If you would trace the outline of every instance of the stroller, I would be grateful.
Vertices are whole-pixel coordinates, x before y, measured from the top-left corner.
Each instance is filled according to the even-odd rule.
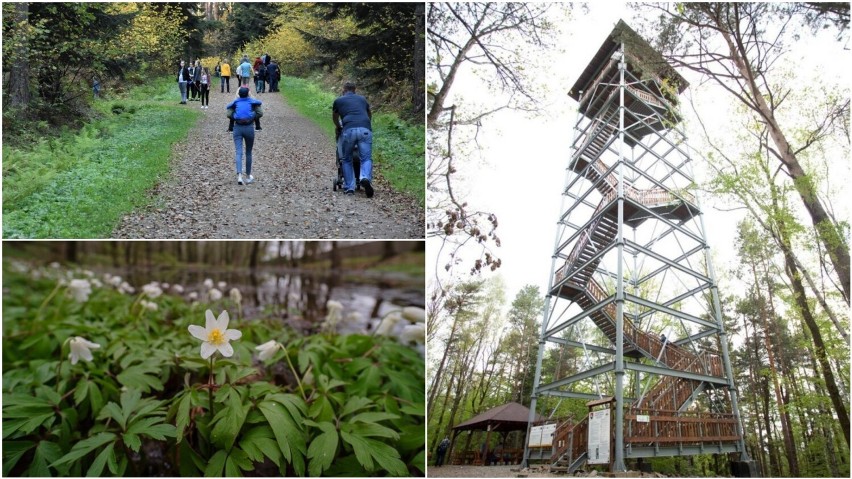
[[[342,190],[344,189],[344,178],[342,166],[342,158],[341,145],[339,140],[340,138],[341,131],[337,129],[335,138],[336,140],[336,155],[337,175],[333,182],[333,191]],[[354,176],[356,180],[356,190],[360,190],[360,182],[358,180],[360,173],[360,156],[359,151],[356,147],[353,156],[353,162],[352,160]]]

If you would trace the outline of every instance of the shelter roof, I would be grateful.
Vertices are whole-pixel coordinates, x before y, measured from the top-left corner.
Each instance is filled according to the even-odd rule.
[[[515,402],[510,402],[488,410],[460,424],[456,425],[453,429],[458,430],[487,430],[490,426],[492,431],[505,431],[524,430],[526,429],[530,411],[527,407]],[[533,420],[538,421],[544,418],[536,413]]]

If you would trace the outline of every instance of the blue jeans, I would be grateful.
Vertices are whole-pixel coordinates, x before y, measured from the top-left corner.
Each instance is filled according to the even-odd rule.
[[[264,80],[257,80],[256,83],[256,92],[258,93],[265,92],[265,84]]]
[[[220,79],[221,94],[225,92],[225,87],[227,84],[227,92],[230,92],[230,76],[222,76]]]
[[[234,124],[233,137],[235,145],[236,155],[236,172],[239,174],[242,170],[243,144],[243,140],[245,140],[246,154],[246,176],[251,174],[253,144],[255,136],[254,123],[246,125]]]
[[[340,137],[341,159],[344,178],[344,191],[354,191],[356,179],[354,173],[352,159],[354,148],[357,147],[360,155],[360,173],[361,179],[366,179],[372,181],[371,171],[372,167],[371,155],[372,149],[372,133],[368,128],[357,127],[344,130]]]
[[[179,81],[179,87],[181,94],[181,102],[185,103],[187,100],[187,82],[183,81]]]

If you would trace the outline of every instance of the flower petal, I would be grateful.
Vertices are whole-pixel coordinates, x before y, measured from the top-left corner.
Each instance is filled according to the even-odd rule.
[[[234,329],[227,329],[224,334],[227,340],[236,340],[240,339],[242,335],[241,331]]]
[[[274,356],[277,351],[277,348],[273,347],[269,347],[265,349],[264,349],[260,352],[258,356],[261,361],[264,361]]]
[[[208,358],[218,349],[210,343],[205,341],[201,346],[201,356],[204,360]]]
[[[258,346],[257,345],[255,349],[261,351],[271,348],[274,346],[275,340],[270,340]]]
[[[200,340],[205,341],[207,340],[207,330],[201,326],[195,325],[191,325],[187,328],[192,336]]]
[[[230,357],[232,356],[234,352],[233,348],[228,341],[218,346],[218,349],[221,354],[225,357]]]
[[[74,353],[73,351],[69,354],[69,358],[70,360],[72,365],[75,365],[79,360],[79,358],[75,351]]]
[[[212,311],[208,309],[205,313],[205,319],[206,317],[205,326],[206,331],[210,331],[216,327],[216,320],[214,315]]]
[[[80,338],[83,345],[84,345],[89,348],[93,349],[97,349],[101,347],[101,345],[97,343],[91,342],[82,338]]]
[[[229,315],[227,310],[223,310],[220,314],[217,320],[217,327],[224,332],[227,328],[229,323]]]
[[[83,348],[80,352],[80,354],[81,358],[87,361],[91,361],[93,360],[93,356],[89,348]]]

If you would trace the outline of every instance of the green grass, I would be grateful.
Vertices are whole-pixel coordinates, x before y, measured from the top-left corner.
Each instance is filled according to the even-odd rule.
[[[425,201],[425,131],[423,127],[411,125],[401,119],[395,114],[374,112],[372,122],[374,135],[373,146],[373,160],[374,174],[377,173],[389,182],[395,190],[405,193],[415,198],[423,205]],[[337,95],[308,80],[284,76],[282,80],[281,91],[287,102],[301,114],[316,123],[330,138],[334,138],[334,126],[331,120],[331,106]]]
[[[26,149],[3,146],[3,238],[108,238],[123,214],[144,203],[147,191],[168,171],[172,144],[185,137],[200,115],[198,110],[177,106],[178,92],[174,82],[164,78],[131,90],[122,98],[98,101],[94,106],[103,116],[74,132],[65,132],[54,138],[44,140]]]

